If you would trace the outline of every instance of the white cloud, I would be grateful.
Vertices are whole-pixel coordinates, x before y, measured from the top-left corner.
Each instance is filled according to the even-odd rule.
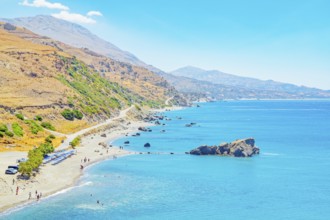
[[[90,11],[85,15],[74,13],[69,12],[70,8],[67,6],[60,3],[57,3],[49,2],[49,0],[23,0],[23,1],[19,3],[19,4],[24,6],[42,8],[57,9],[62,10],[58,13],[55,13],[51,15],[56,18],[65,20],[76,23],[92,24],[96,23],[96,21],[90,17],[95,16],[103,16],[103,14],[99,11]]]
[[[91,16],[89,17],[94,16],[103,16],[103,14],[101,12],[97,11],[89,11],[87,14],[87,16]]]
[[[76,23],[93,24],[97,22],[91,18],[80,14],[72,13],[71,13],[67,11],[61,11],[61,12],[56,14],[52,14],[52,16],[56,18],[61,19],[72,22]]]
[[[69,10],[69,7],[66,6],[60,3],[53,3],[49,2],[46,0],[33,0],[30,4],[29,0],[22,0],[24,1],[18,4],[25,6],[34,7],[43,8],[41,7],[52,9]]]

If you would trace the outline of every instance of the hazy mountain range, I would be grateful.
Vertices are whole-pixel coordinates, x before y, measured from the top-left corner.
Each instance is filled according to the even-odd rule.
[[[132,54],[126,51],[120,49],[116,46],[111,43],[100,38],[91,32],[87,29],[79,25],[49,16],[40,15],[33,17],[28,17],[9,19],[0,19],[1,20],[12,24],[16,26],[24,27],[37,34],[42,36],[46,36],[53,39],[64,43],[74,47],[81,48],[87,48],[99,54],[104,55],[116,60],[128,63],[139,66],[145,66],[147,65]]]
[[[98,37],[82,26],[75,24],[49,16],[43,16],[39,16],[22,18],[8,19],[0,19],[18,26],[24,27],[40,35],[48,37],[74,47],[82,48],[86,51],[94,52],[101,55],[106,56],[114,60],[123,62],[146,68],[156,73],[161,76],[174,86],[178,91],[182,92],[191,97],[211,97],[215,99],[224,99],[231,98],[235,99],[246,98],[315,98],[330,98],[330,92],[318,89],[311,88],[285,83],[276,82],[271,80],[266,81],[224,73],[216,70],[205,70],[190,66],[179,69],[170,73],[166,73],[152,66],[145,63],[132,54],[122,50],[110,43]],[[89,64],[95,66],[95,62]]]
[[[324,90],[302,86],[293,85],[293,84],[277,82],[272,80],[261,80],[253,78],[247,77],[243,77],[231,74],[225,73],[215,70],[204,70],[196,67],[188,66],[176,70],[169,73],[178,77],[192,78],[198,80],[199,85],[199,89],[207,85],[213,91],[212,87],[217,87],[223,89],[224,92],[233,89],[232,92],[237,94],[232,94],[228,97],[229,93],[228,95],[220,96],[216,92],[211,94],[217,98],[225,97],[227,98],[232,98],[236,95],[236,98],[323,98],[330,97],[330,92]],[[182,88],[176,87],[182,91]],[[180,79],[184,81],[184,78]]]

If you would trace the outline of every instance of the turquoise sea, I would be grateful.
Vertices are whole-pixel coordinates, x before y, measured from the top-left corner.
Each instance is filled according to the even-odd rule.
[[[135,155],[102,162],[87,169],[78,186],[37,203],[0,216],[0,219],[146,219],[226,219],[281,220],[285,219],[296,220],[330,220],[330,101],[312,100],[314,101],[231,101],[200,104],[200,108],[195,107],[164,113],[172,121],[164,121],[165,126],[152,127],[152,132],[143,133],[140,137],[127,137],[116,141],[115,144],[123,145],[124,141],[130,140],[130,145],[124,148],[136,151],[167,152],[174,152],[174,155]],[[185,155],[184,152],[204,144],[212,145],[253,136],[261,150],[261,155],[250,158],[241,158]],[[184,124],[196,122],[196,126],[185,128]],[[143,146],[148,141],[152,147],[146,150]],[[165,133],[159,132],[166,129]],[[95,203],[99,200],[100,204]]]

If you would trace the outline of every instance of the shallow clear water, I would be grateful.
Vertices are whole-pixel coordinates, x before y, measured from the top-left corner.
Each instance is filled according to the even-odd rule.
[[[153,132],[144,133],[139,137],[133,137],[117,140],[114,144],[123,145],[124,141],[129,140],[131,145],[124,147],[136,151],[167,152],[175,152],[175,155],[134,155],[100,163],[89,168],[78,187],[6,215],[0,216],[0,219],[165,219],[271,219],[330,219],[330,101],[232,101],[228,102],[206,103],[199,108],[191,108],[180,111],[166,112],[171,121],[164,121],[165,126],[152,127]],[[208,156],[203,157],[187,155],[183,153],[203,144],[213,144],[248,137],[255,137],[257,145],[261,148],[261,154],[252,158],[239,158]],[[196,126],[188,128],[183,125],[196,121]],[[148,141],[152,147],[147,149],[142,146]],[[100,199],[100,206],[95,202]],[[178,116],[184,118],[179,121]]]

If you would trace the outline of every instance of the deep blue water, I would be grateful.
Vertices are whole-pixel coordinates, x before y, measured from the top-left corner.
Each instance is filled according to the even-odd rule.
[[[133,137],[117,140],[115,144],[121,145],[128,139],[131,143],[127,148],[137,151],[168,152],[175,152],[175,155],[136,155],[103,162],[89,168],[81,181],[80,186],[61,194],[1,217],[0,219],[227,219],[250,219],[259,220],[287,219],[294,220],[311,219],[330,220],[330,101],[231,101],[201,104],[201,108],[189,108],[181,111],[165,112],[172,121],[164,121],[165,126],[152,127],[153,132],[144,133],[139,137]],[[201,157],[182,154],[202,144],[216,144],[254,136],[257,145],[261,148],[261,155],[250,158],[240,158],[209,156]],[[196,126],[188,128],[183,125],[196,121]],[[151,148],[147,149],[142,146],[147,142],[151,143]],[[99,199],[103,206],[95,203]],[[182,121],[176,118],[183,117]]]

